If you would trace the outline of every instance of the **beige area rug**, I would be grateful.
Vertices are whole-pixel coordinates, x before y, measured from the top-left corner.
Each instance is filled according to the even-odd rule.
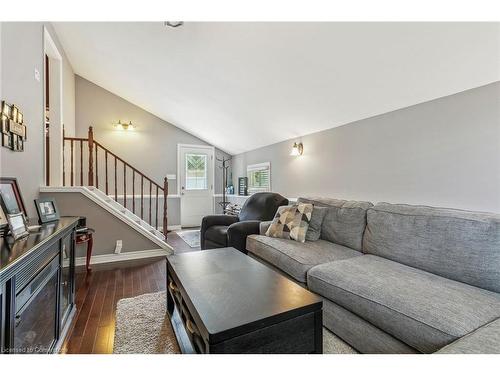
[[[116,315],[116,328],[114,346],[114,354],[176,354],[180,352],[176,339],[168,318],[166,316],[166,299],[165,291],[155,293],[145,294],[131,298],[122,299],[118,301]],[[324,327],[323,332],[323,348],[324,354],[355,354],[355,350]]]
[[[176,231],[176,234],[185,242],[191,247],[193,248],[200,247],[200,232],[199,228],[194,230],[186,230]]]

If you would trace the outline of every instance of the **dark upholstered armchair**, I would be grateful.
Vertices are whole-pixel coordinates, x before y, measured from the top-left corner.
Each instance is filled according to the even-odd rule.
[[[258,234],[260,221],[265,221],[272,220],[279,206],[288,205],[288,200],[279,194],[275,193],[264,192],[254,194],[247,199],[242,208],[239,216],[219,215],[212,215],[204,217],[202,221],[200,237],[201,246],[201,250],[226,247],[233,247],[245,253],[246,253],[246,237],[251,234]]]

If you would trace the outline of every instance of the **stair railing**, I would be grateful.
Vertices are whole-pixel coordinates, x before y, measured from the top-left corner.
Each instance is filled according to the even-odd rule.
[[[66,153],[69,146],[69,186],[93,186],[99,189],[99,164],[99,156],[104,154],[104,190],[106,195],[119,203],[118,188],[118,166],[122,165],[123,179],[122,183],[123,195],[123,206],[127,209],[127,199],[130,195],[127,189],[127,170],[132,181],[132,204],[131,211],[152,226],[159,230],[159,196],[163,195],[162,230],[166,238],[167,234],[168,219],[167,214],[168,178],[164,177],[163,187],[94,139],[93,126],[88,129],[88,138],[66,137],[63,129],[63,186],[66,186]],[[140,184],[140,216],[136,211],[136,175]],[[149,189],[149,200],[148,211],[145,218],[144,211],[145,187]],[[153,222],[153,208],[152,197],[155,193],[155,219]],[[110,181],[109,164],[108,160],[111,160],[113,176]],[[113,182],[113,193],[110,195],[110,182]],[[84,160],[88,163],[86,168]],[[88,181],[83,178],[85,174]],[[88,153],[84,159],[84,153]],[[87,174],[83,170],[87,168]]]

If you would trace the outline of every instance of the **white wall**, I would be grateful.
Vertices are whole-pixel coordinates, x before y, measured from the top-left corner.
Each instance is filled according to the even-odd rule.
[[[271,161],[272,190],[288,197],[315,195],[378,202],[383,201],[395,203],[422,204],[485,211],[500,213],[500,81],[489,85],[363,120],[339,127],[283,142],[238,155],[233,159],[233,175],[235,186],[238,177],[246,175],[246,164]],[[305,153],[300,157],[289,156],[294,141],[303,141]]]
[[[89,126],[93,126],[95,139],[161,185],[166,174],[177,174],[177,143],[208,145],[207,143],[177,127],[159,118],[122,98],[79,76],[76,76],[76,136],[81,137],[87,137]],[[126,122],[130,121],[138,127],[132,132],[118,131],[112,125],[119,120]],[[221,172],[216,163],[215,171],[214,192],[222,192],[222,178]],[[177,181],[170,181],[169,194],[177,194]],[[216,149],[215,156],[219,157],[228,155]],[[120,182],[121,174],[119,174],[119,190],[122,191]],[[101,172],[105,169],[101,167]]]
[[[2,26],[1,39],[1,66],[2,99],[17,105],[23,113],[25,122],[27,126],[27,139],[24,152],[14,152],[0,145],[0,175],[6,177],[17,177],[29,216],[36,217],[33,201],[38,195],[39,187],[44,184],[44,105],[43,101],[44,95],[43,85],[44,77],[44,54],[43,41],[44,25],[48,29],[59,50],[63,51],[50,24],[38,22],[4,22]],[[66,103],[63,119],[65,123],[74,124],[74,110],[71,110],[71,102],[74,102],[74,91],[72,91],[74,76],[71,66],[64,55],[64,76],[68,82],[64,84],[63,93]],[[35,68],[40,72],[40,81],[36,81],[34,73]]]

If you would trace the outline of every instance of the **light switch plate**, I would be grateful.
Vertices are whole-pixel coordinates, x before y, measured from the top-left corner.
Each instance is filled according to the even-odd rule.
[[[40,78],[41,79],[39,70],[36,67],[34,71],[34,76],[36,81],[40,82]]]

